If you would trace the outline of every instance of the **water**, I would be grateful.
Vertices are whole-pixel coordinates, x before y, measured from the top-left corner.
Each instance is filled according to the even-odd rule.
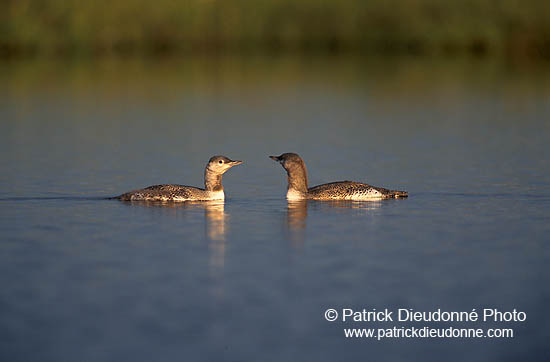
[[[0,359],[8,361],[152,361],[257,361],[420,360],[426,361],[549,360],[549,319],[547,309],[550,283],[548,237],[550,230],[550,70],[543,67],[476,61],[389,59],[230,57],[188,60],[115,60],[61,63],[42,61],[7,63],[0,68],[0,163],[0,229]],[[411,323],[329,323],[323,317],[326,308],[362,308],[466,311],[494,308],[526,311],[527,321],[516,323],[416,323],[420,327],[514,328],[514,339],[345,339],[343,327],[404,327]],[[410,199],[360,203],[286,203],[284,170],[266,156],[286,152],[299,152],[307,163],[311,185],[347,179],[409,191]],[[227,202],[168,205],[128,203],[100,198],[158,183],[201,185],[205,162],[215,153],[246,161],[223,176]]]

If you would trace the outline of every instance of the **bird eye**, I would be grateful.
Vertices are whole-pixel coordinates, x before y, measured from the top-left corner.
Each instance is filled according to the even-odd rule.
[[[221,160],[220,159],[219,164],[223,164],[223,161]]]

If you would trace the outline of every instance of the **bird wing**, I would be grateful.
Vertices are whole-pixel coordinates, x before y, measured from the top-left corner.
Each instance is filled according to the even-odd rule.
[[[143,189],[135,190],[122,195],[121,196],[121,200],[165,200],[177,198],[182,199],[189,199],[195,194],[205,190],[190,186],[167,184],[160,185],[155,185],[147,187]]]

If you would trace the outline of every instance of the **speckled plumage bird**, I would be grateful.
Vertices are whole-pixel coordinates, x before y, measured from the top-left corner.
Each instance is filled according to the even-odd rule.
[[[204,176],[205,188],[203,189],[191,186],[168,184],[150,186],[145,188],[128,192],[112,198],[126,201],[196,201],[219,200],[224,200],[225,196],[222,184],[222,175],[228,170],[234,166],[242,164],[242,161],[234,161],[224,156],[212,156],[206,166]]]
[[[305,199],[320,200],[347,200],[362,201],[408,197],[408,193],[404,191],[391,190],[362,183],[350,181],[343,181],[324,184],[308,188],[308,180],[306,167],[304,162],[298,154],[292,153],[285,153],[279,156],[268,156],[272,159],[280,163],[287,172],[288,178],[288,187],[286,196],[288,200],[301,200]]]

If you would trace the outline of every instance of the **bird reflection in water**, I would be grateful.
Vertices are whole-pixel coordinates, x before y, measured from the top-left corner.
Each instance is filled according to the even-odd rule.
[[[226,220],[227,216],[224,209],[224,201],[209,201],[199,203],[205,209],[205,234],[208,241],[209,257],[209,270],[212,282],[210,291],[215,298],[223,298],[224,292],[224,286],[223,279],[225,262],[226,234]]]
[[[224,201],[209,201],[201,203],[205,211],[205,231],[206,237],[209,241],[210,257],[210,264],[213,269],[223,269],[225,261],[225,247],[226,225],[226,214],[224,210]]]
[[[355,211],[365,211],[376,210],[380,208],[383,203],[394,202],[390,199],[388,200],[357,201],[340,200],[330,201],[319,201],[315,202],[315,209],[331,209],[337,211],[348,212],[344,210],[352,209]]]
[[[205,217],[205,237],[208,242],[209,260],[209,273],[213,280],[212,289],[212,293],[219,298],[223,295],[223,284],[221,280],[225,263],[225,254],[226,220],[227,216],[224,210],[224,200],[217,200],[215,201],[203,201],[171,202],[149,201],[132,201],[127,203],[133,205],[157,208],[175,215],[181,214],[179,210],[192,211],[203,209]]]
[[[212,201],[197,201],[175,202],[149,201],[130,201],[125,203],[132,205],[159,208],[172,211],[174,215],[178,214],[177,210],[186,209],[203,209],[205,216],[205,230],[206,238],[211,241],[224,241],[226,229],[225,221],[224,202],[223,200],[214,200]]]
[[[291,242],[293,247],[299,247],[303,246],[305,239],[306,225],[308,201],[306,200],[300,200],[296,201],[288,201],[287,208],[287,225],[289,233],[289,238]]]
[[[352,209],[354,213],[359,212],[376,210],[380,208],[384,202],[393,200],[354,201],[327,201],[305,200],[300,200],[296,201],[288,201],[287,206],[287,225],[289,233],[289,237],[294,247],[300,247],[304,245],[305,240],[308,212],[308,207],[313,211],[349,213]]]

